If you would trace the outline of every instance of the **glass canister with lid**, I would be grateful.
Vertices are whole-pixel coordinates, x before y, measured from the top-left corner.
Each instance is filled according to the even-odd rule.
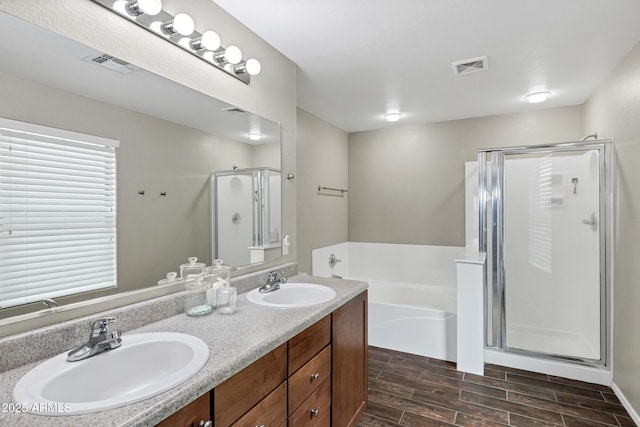
[[[208,296],[211,289],[209,285],[204,281],[203,277],[199,276],[193,278],[187,279],[185,283],[185,313],[189,316],[196,317],[206,315],[212,312],[213,308],[209,300]]]
[[[211,305],[215,308],[217,305],[217,290],[224,287],[228,287],[230,283],[230,267],[223,265],[223,261],[220,259],[215,259],[212,266],[206,268],[203,276],[204,280],[209,286],[208,294]]]
[[[178,283],[182,280],[177,277],[177,273],[175,272],[168,272],[165,278],[158,281],[158,285],[165,285]]]
[[[206,265],[203,263],[197,263],[198,257],[188,257],[188,263],[180,265],[180,277],[183,279],[188,279],[194,277],[202,276],[205,270]]]

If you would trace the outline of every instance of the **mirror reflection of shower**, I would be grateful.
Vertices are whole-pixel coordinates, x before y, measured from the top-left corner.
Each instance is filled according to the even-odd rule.
[[[235,167],[230,171],[211,172],[211,185],[212,240],[212,258],[222,259],[226,265],[239,266],[256,263],[280,257],[281,253],[280,231],[281,211],[280,170],[271,168],[258,168],[240,169]]]

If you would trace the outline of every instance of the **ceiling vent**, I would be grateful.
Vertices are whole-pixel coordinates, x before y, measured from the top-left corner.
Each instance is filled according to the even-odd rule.
[[[133,65],[112,56],[105,54],[96,54],[98,55],[93,55],[83,58],[85,61],[99,65],[104,68],[117,72],[121,74],[128,74],[139,70],[139,68]]]
[[[454,62],[452,64],[455,75],[461,75],[468,74],[481,71],[488,69],[488,63],[487,56],[482,56],[484,57],[479,57],[460,61]]]

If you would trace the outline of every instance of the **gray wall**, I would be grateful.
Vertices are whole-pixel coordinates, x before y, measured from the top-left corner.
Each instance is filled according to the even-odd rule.
[[[614,200],[615,212],[614,235],[614,304],[613,365],[614,381],[637,412],[640,408],[640,340],[637,335],[640,328],[640,311],[638,307],[640,300],[640,267],[639,259],[640,225],[639,216],[640,206],[640,44],[637,44],[623,60],[608,79],[595,91],[584,105],[584,124],[585,133],[598,132],[601,138],[614,137],[617,165],[617,188]]]
[[[316,248],[343,242],[347,240],[347,215],[348,201],[351,191],[341,196],[325,192],[318,194],[318,185],[337,188],[348,188],[348,140],[347,133],[301,109],[298,109],[297,188],[298,242],[298,265],[299,271],[311,273],[311,251]]]
[[[348,241],[465,246],[464,198],[464,162],[476,160],[476,150],[480,148],[547,143],[582,139],[582,106],[572,106],[530,112],[451,121],[430,124],[394,127],[382,130],[349,134],[349,180]]]

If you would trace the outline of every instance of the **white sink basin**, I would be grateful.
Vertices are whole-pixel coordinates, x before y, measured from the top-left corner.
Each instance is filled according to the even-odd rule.
[[[209,356],[209,347],[200,339],[186,334],[164,332],[160,333],[145,333],[129,335],[123,334],[121,347],[101,353],[87,359],[75,362],[67,362],[67,352],[56,356],[38,365],[20,379],[13,390],[14,402],[23,404],[26,411],[48,415],[65,415],[89,413],[105,410],[140,401],[165,391],[185,381],[199,371],[207,361]]]
[[[280,289],[267,293],[260,293],[258,289],[254,289],[247,294],[247,300],[253,303],[266,306],[290,308],[303,307],[319,304],[332,300],[336,295],[335,291],[327,286],[308,283],[286,283],[280,285]]]

